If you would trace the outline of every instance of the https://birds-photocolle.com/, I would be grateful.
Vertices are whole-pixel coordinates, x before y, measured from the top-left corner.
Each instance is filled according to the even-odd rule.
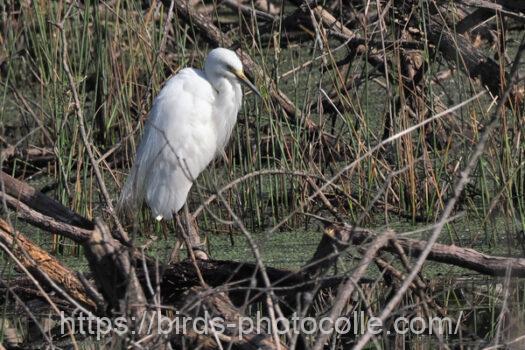
[[[244,84],[260,97],[260,93],[244,74],[242,63],[236,53],[224,48],[216,48],[209,52],[204,64],[204,69],[185,68],[169,79],[154,100],[137,152],[133,166],[120,194],[119,207],[129,215],[134,215],[145,201],[158,221],[171,219],[184,207],[193,182],[215,157],[222,152],[229,139],[241,107],[243,94],[240,83]],[[192,239],[192,245],[198,247],[198,236]],[[186,217],[190,213],[185,206]]]

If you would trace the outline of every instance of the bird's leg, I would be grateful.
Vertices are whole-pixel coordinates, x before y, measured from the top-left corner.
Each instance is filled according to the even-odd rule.
[[[208,256],[205,250],[205,244],[201,243],[200,237],[199,235],[197,223],[195,221],[193,216],[190,212],[186,203],[184,206],[184,219],[185,223],[184,227],[186,231],[188,238],[188,242],[191,246],[187,248],[192,250],[196,258],[204,260],[208,260]]]

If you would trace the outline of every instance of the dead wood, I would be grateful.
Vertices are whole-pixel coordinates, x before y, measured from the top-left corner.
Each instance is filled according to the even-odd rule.
[[[130,334],[132,338],[139,339],[147,337],[143,342],[144,345],[161,349],[165,348],[165,342],[161,339],[160,334],[156,334],[157,328],[157,319],[154,314],[148,310],[146,296],[136,274],[129,248],[124,246],[118,241],[112,237],[108,228],[102,220],[97,219],[95,228],[85,245],[85,254],[97,285],[108,303],[110,308],[110,313],[122,314],[128,316],[128,321],[131,330]]]
[[[32,208],[13,197],[0,191],[0,199],[5,200],[6,204],[15,211],[20,218],[25,221],[50,233],[58,234],[71,239],[76,242],[81,243],[88,239],[92,231],[58,221],[51,217],[44,215],[40,212],[32,209]]]
[[[272,22],[275,20],[275,16],[267,12],[259,10],[243,4],[237,0],[224,0],[220,2],[234,11],[239,11],[248,16],[254,15],[260,19],[264,21],[268,21]]]
[[[0,172],[0,190],[10,196],[43,215],[57,220],[57,221],[88,230],[92,230],[94,227],[93,223],[89,220],[66,207],[57,201],[43,194],[24,182],[16,179],[4,172]]]
[[[296,270],[283,269],[266,266],[266,271],[274,292],[292,311],[297,301],[297,294],[303,292],[310,292],[315,288],[324,289],[335,288],[343,281],[343,277],[320,276],[331,267],[338,257],[340,252],[348,246],[332,236],[336,231],[326,231],[320,243],[314,256],[303,268]],[[217,287],[227,288],[229,296],[234,305],[239,306],[249,303],[260,302],[265,289],[265,283],[256,263],[227,261],[210,259],[197,261],[198,268],[204,280],[209,287]],[[168,304],[177,303],[189,289],[201,285],[194,266],[191,261],[183,261],[165,267],[160,287],[164,302]],[[363,278],[360,283],[372,283],[373,279]],[[145,280],[143,272],[139,271],[141,281]],[[338,247],[334,251],[334,245]],[[153,272],[149,271],[150,277]]]
[[[516,0],[497,0],[493,1],[481,0],[462,0],[463,3],[470,6],[491,11],[492,12],[498,12],[503,15],[518,21],[525,23],[525,14],[521,13],[521,11],[525,11],[525,6],[522,1]]]
[[[505,276],[507,269],[510,269],[510,275],[517,277],[525,277],[525,259],[521,258],[504,257],[487,255],[470,248],[464,248],[453,245],[448,245],[435,243],[428,257],[428,260],[444,263],[472,270],[482,274],[494,276]],[[354,244],[359,245],[369,241],[375,237],[374,233],[365,229],[354,229],[350,227],[332,226],[326,230],[334,230],[337,237],[341,237],[343,241],[348,241]],[[396,241],[403,249],[405,253],[413,257],[418,257],[420,253],[424,250],[427,243],[426,241],[397,237]],[[382,249],[396,254],[397,250],[393,242]]]
[[[38,191],[28,184],[12,177],[3,172],[0,172],[0,200],[5,200],[7,206],[16,211],[17,215],[23,220],[52,234],[57,234],[73,240],[75,243],[84,244],[89,240],[93,232],[94,226],[93,222],[77,213],[64,206],[57,201]],[[144,260],[148,266],[155,266],[154,260],[145,255],[144,257],[138,250],[134,249],[130,251],[135,262],[140,263]]]
[[[56,156],[51,148],[45,147],[38,147],[31,145],[26,148],[18,148],[12,145],[6,145],[0,152],[0,158],[7,162],[11,163],[13,160],[18,159],[30,164],[36,166],[44,165],[51,161],[55,161]]]
[[[106,299],[114,309],[129,313],[131,320],[143,320],[148,327],[142,327],[142,322],[136,325],[137,337],[150,335],[157,330],[157,315],[148,310],[145,289],[137,277],[128,248],[124,247],[112,237],[104,223],[97,220],[96,227],[86,245],[86,255],[98,285]],[[238,324],[242,314],[232,303],[226,294],[211,292],[200,287],[190,287],[184,289],[183,293],[173,300],[173,304],[187,316],[195,317],[202,316],[207,312],[210,318],[220,317],[227,325]],[[253,333],[239,335],[240,330],[228,327],[225,333],[196,334],[195,330],[187,329],[182,332],[177,332],[171,336],[172,342],[180,346],[198,347],[204,349],[210,349],[223,348],[216,343],[217,338],[222,342],[231,345],[231,349],[275,349],[271,337]],[[150,345],[165,346],[162,338],[155,336],[148,341]],[[193,275],[196,275],[195,265],[188,261],[189,269]],[[170,280],[170,287],[179,287],[179,280]],[[196,276],[192,281],[200,284]],[[280,349],[287,349],[282,343]],[[198,261],[204,263],[209,261]]]
[[[457,33],[464,33],[468,31],[472,28],[478,25],[493,16],[494,14],[493,12],[483,8],[476,10],[464,17],[461,21],[457,23],[456,27]]]
[[[468,39],[461,35],[457,35],[451,32],[444,23],[440,23],[436,18],[438,16],[430,16],[427,22],[426,32],[429,42],[436,46],[445,59],[453,64],[457,63],[460,69],[472,79],[479,79],[482,85],[486,87],[494,96],[499,96],[505,90],[505,86],[509,79],[507,72],[501,72],[498,64],[492,59],[481,53]]]
[[[197,314],[203,310],[212,310],[213,314],[228,320],[236,320],[243,315],[236,307],[259,301],[267,288],[256,263],[208,260],[196,262],[207,287],[199,288],[198,297],[195,287],[201,285],[193,262],[185,261],[167,266],[161,274],[160,289],[164,305],[173,305]],[[124,246],[112,237],[105,225],[99,221],[94,230],[84,230],[82,235],[68,236],[84,243],[89,263],[99,289],[114,312],[125,312],[137,320],[155,316],[148,306],[153,296],[148,291],[145,275],[148,274],[154,286],[156,271],[152,270],[154,264],[147,264],[148,269],[144,271],[141,264],[133,265],[143,259],[134,249]],[[334,264],[342,252],[351,244],[359,245],[373,241],[377,236],[365,229],[336,226],[331,226],[326,229],[314,255],[302,269],[295,271],[267,267],[267,273],[274,292],[282,304],[294,310],[298,293],[309,291],[319,288],[335,288],[342,285],[343,279],[322,277]],[[429,256],[429,260],[455,265],[489,275],[504,276],[508,267],[512,276],[525,276],[525,259],[488,256],[471,249],[435,243]],[[51,199],[37,192],[26,184],[3,174],[5,192],[2,196],[15,207],[33,215],[37,214],[56,222],[61,222],[45,215],[29,206],[44,203],[53,203],[55,210],[47,212],[58,218],[76,218],[79,222],[89,221],[57,204]],[[254,334],[245,335],[239,340],[234,333],[219,335],[220,343],[229,344],[234,349],[275,348],[272,338]],[[427,242],[403,238],[388,241],[380,250],[399,254],[400,249],[408,255],[416,257],[422,252]],[[175,336],[170,339],[176,344],[198,344],[206,349],[218,348],[215,337],[198,335],[190,332],[183,337]],[[75,278],[75,287],[62,287],[76,300],[81,301],[89,296],[81,282]],[[47,253],[29,248],[25,248],[46,270],[51,269],[45,257]],[[56,277],[60,286],[72,282],[58,280],[62,276],[74,276],[73,272],[52,268],[61,275]],[[363,283],[363,269],[351,283]],[[13,193],[19,193],[20,201],[7,194],[8,189]],[[210,290],[207,286],[224,288],[224,293]],[[69,292],[71,288],[80,288],[85,292],[79,296],[75,291]],[[153,344],[162,344],[162,338],[152,337]],[[30,290],[26,293],[29,298],[39,297]],[[147,329],[137,333],[137,337],[144,336]],[[195,296],[199,301],[191,302]],[[26,291],[20,289],[21,296]]]
[[[119,303],[125,300],[131,267],[128,251],[117,241],[109,235],[107,227],[100,221],[96,226],[87,242],[85,244],[86,249],[85,254],[98,286],[104,297],[109,302],[109,307],[117,311],[123,309]]]
[[[264,283],[256,263],[215,260],[198,260],[197,264],[204,280],[208,286],[212,287],[227,286],[231,297],[235,305],[242,305],[246,300],[246,293],[250,293],[249,288],[253,280],[254,284],[252,292],[257,293],[260,289],[264,288]],[[177,302],[185,292],[195,286],[199,286],[200,282],[195,270],[194,265],[189,261],[183,261],[166,267],[163,273],[161,288],[164,300],[169,304]],[[279,269],[270,267],[266,267],[268,276],[272,284],[276,289],[277,294],[282,295],[278,288],[290,287],[294,285],[298,289],[305,286],[304,276],[300,272],[296,272],[284,269]]]
[[[60,234],[73,239],[77,242],[82,243],[91,235],[91,231],[78,229],[75,225],[86,227],[93,224],[89,220],[72,211],[23,182],[15,179],[2,172],[0,176],[5,192],[20,198],[20,202],[29,204],[24,207],[28,214],[39,214],[43,212],[51,215],[50,217],[56,218],[72,224],[67,226],[67,230],[60,230],[54,231],[57,227],[50,225],[43,228],[51,232]],[[505,272],[506,266],[509,262],[513,268],[513,274],[520,275],[525,275],[525,259],[518,259],[489,256],[478,252],[472,249],[436,244],[429,258],[433,260],[468,268],[483,274],[502,276]],[[206,282],[216,285],[231,280],[238,280],[243,276],[249,276],[256,270],[253,264],[247,263],[223,262],[212,260],[208,262],[198,262],[200,266],[210,279]],[[313,268],[306,268],[309,273],[315,272],[316,269],[322,269],[332,264],[329,260],[319,260],[323,256],[330,256],[330,251],[335,247],[340,250],[350,230],[335,226],[333,233],[328,228],[312,261],[325,261]],[[189,267],[183,262],[169,267],[165,270],[168,277],[171,273],[175,279],[181,281],[181,286],[184,287],[184,283],[191,280],[192,273],[187,271]],[[399,238],[399,242],[410,255],[417,256],[426,242],[414,240]],[[362,229],[355,229],[351,239],[354,244],[360,244],[373,235],[370,231]],[[276,279],[284,278],[290,271],[276,269],[269,270],[270,278],[274,271]],[[134,259],[142,259],[139,253],[133,253]],[[225,274],[216,273],[222,269],[227,269]],[[13,208],[20,208],[21,204],[14,204]],[[76,234],[70,234],[71,228],[75,229]],[[238,270],[239,275],[231,273]],[[188,287],[197,284],[189,283]],[[42,216],[48,221],[49,217]],[[232,276],[240,276],[233,279]],[[332,242],[334,238],[336,243]]]
[[[348,305],[349,300],[359,281],[365,273],[369,264],[373,261],[380,249],[386,245],[395,235],[393,231],[386,231],[372,240],[369,247],[364,254],[362,259],[350,277],[343,283],[339,287],[329,316],[332,321],[332,325],[329,332],[323,332],[320,334],[313,347],[314,350],[321,350],[324,346],[325,342],[329,337],[333,331],[333,325],[344,309]]]
[[[259,334],[254,328],[248,333],[246,328],[242,329],[242,317],[246,317],[238,308],[234,306],[226,293],[200,287],[194,287],[187,290],[182,298],[177,303],[177,308],[183,311],[184,316],[193,318],[200,317],[211,319],[218,317],[224,325],[228,325],[224,332],[209,332],[205,336],[196,334],[194,330],[190,330],[185,338],[178,337],[174,337],[174,343],[179,346],[186,346],[190,348],[198,346],[204,349],[210,349],[227,348],[243,350],[272,349],[278,349],[270,334],[265,334],[263,329]],[[287,349],[286,345],[282,343],[278,347],[283,350]],[[216,342],[217,338],[223,345],[223,347],[219,347]]]
[[[13,230],[8,223],[0,218],[0,241],[12,250],[14,255],[19,259],[21,263],[43,285],[49,286],[48,278],[52,281],[74,299],[90,310],[96,310],[96,302],[92,299],[81,281],[77,278],[75,273],[45,251],[36,245],[19,232]]]

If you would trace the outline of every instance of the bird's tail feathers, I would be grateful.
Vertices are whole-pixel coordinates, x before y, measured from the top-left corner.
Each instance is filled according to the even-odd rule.
[[[137,170],[136,167],[133,167],[123,187],[119,198],[116,206],[116,210],[119,217],[127,221],[132,220],[136,217],[137,212],[140,208],[142,204],[143,198],[142,191],[138,182]]]

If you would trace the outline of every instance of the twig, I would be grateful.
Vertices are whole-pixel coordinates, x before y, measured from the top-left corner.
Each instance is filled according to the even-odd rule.
[[[256,177],[268,175],[288,175],[325,180],[323,177],[306,172],[290,170],[282,169],[266,169],[252,172],[244,175],[232,181],[217,191],[217,193],[210,196],[205,200],[202,203],[193,213],[194,218],[200,215],[206,207],[208,207],[211,203],[219,198],[219,195],[241,183],[251,178]]]
[[[56,305],[45,291],[40,284],[35,278],[25,267],[19,260],[11,251],[7,246],[0,242],[0,248],[11,258],[24,274],[26,274],[44,298],[48,303],[51,308],[57,314],[55,315],[60,315],[60,311]],[[72,341],[74,348],[78,350],[78,345],[75,337],[72,331],[71,326],[68,321],[66,323],[68,330],[68,334]]]
[[[85,125],[84,117],[79,97],[75,84],[75,82],[68,63],[67,44],[66,34],[64,28],[64,22],[68,15],[69,11],[68,10],[62,21],[56,25],[60,31],[62,42],[62,61],[68,80],[73,97],[75,109],[77,116],[82,140],[92,164],[95,175],[109,212],[116,225],[118,233],[119,233],[121,242],[126,244],[129,242],[129,238],[126,232],[122,226],[112,204],[111,198],[107,190],[103,177],[92,149],[91,144],[88,138]]]
[[[366,271],[366,270],[375,257],[378,251],[391,239],[395,236],[394,231],[386,231],[375,239],[371,244],[363,258],[354,272],[346,282],[339,287],[336,298],[329,316],[332,322],[329,322],[331,326],[329,330],[321,332],[314,345],[312,350],[320,350],[323,348],[326,341],[333,331],[336,318],[340,316],[342,311],[347,304],[350,297],[359,281]]]
[[[244,5],[239,1],[237,0],[222,0],[219,4],[223,4],[231,9],[240,11],[245,14],[250,16],[254,15],[265,21],[268,21],[273,22],[276,18],[272,15],[263,11]]]
[[[91,234],[92,231],[65,223],[57,221],[53,218],[45,215],[35,210],[13,197],[3,192],[0,192],[0,196],[6,203],[10,207],[17,211],[18,215],[24,220],[35,226],[43,229],[47,231],[59,234],[69,238],[76,242],[81,243],[87,240]]]
[[[277,350],[281,350],[281,345],[278,334],[277,322],[275,316],[275,310],[279,313],[280,318],[284,317],[282,312],[279,307],[278,303],[274,302],[277,300],[272,289],[272,284],[266,270],[263,260],[256,243],[249,231],[245,227],[241,220],[237,216],[222,195],[218,194],[219,197],[226,208],[229,214],[234,220],[241,231],[247,239],[261,273],[265,286],[267,289],[267,296],[266,301],[270,317],[273,330],[274,342]]]
[[[413,269],[395,294],[384,308],[379,317],[382,323],[390,315],[394,308],[400,301],[412,282],[417,276],[428,256],[432,250],[432,246],[437,240],[445,224],[446,219],[450,216],[457,201],[463,190],[469,181],[471,172],[473,171],[479,159],[484,152],[485,148],[492,133],[498,125],[507,100],[509,98],[513,83],[516,76],[523,52],[525,48],[523,44],[525,41],[525,33],[522,38],[520,48],[516,54],[513,66],[511,72],[511,77],[509,82],[493,116],[483,132],[477,145],[464,170],[462,171],[458,182],[454,188],[454,194],[445,207],[441,216],[424,249],[414,265]],[[373,335],[368,328],[366,333],[361,337],[353,349],[358,350],[362,349],[368,342]]]
[[[467,105],[471,102],[476,100],[487,92],[482,91],[481,92],[470,98],[450,108],[404,130],[399,132],[396,134],[389,137],[367,151],[352,162],[344,167],[304,201],[298,205],[298,208],[293,211],[271,229],[269,231],[270,234],[274,232],[285,223],[300,210],[302,210],[309,202],[315,198],[324,190],[344,174],[354,168],[362,161],[391,142],[401,137],[421,128],[422,127]]]

